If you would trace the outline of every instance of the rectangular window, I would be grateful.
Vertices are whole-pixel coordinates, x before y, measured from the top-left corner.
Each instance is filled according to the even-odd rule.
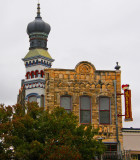
[[[80,99],[80,123],[84,124],[88,124],[91,123],[91,98],[88,96],[81,96]]]
[[[61,96],[60,102],[60,106],[64,108],[67,112],[70,112],[72,108],[71,101],[71,96]]]
[[[99,116],[100,124],[110,124],[110,98],[106,97],[100,97],[99,100]]]

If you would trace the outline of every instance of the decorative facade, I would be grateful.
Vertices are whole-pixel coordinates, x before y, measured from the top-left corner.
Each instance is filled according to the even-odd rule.
[[[89,124],[93,124],[95,128],[99,128],[99,135],[95,138],[101,139],[107,146],[109,152],[113,152],[118,153],[122,150],[123,146],[122,133],[121,128],[122,130],[122,117],[117,118],[117,114],[122,114],[121,93],[121,72],[118,65],[116,66],[116,70],[96,70],[93,64],[86,61],[83,61],[76,65],[75,69],[55,69],[53,68],[45,69],[46,88],[45,93],[45,109],[52,111],[56,107],[64,107],[67,112],[72,112],[79,117],[79,123],[85,125]]]

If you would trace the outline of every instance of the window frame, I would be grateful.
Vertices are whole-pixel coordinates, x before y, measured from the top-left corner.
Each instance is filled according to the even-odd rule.
[[[101,96],[100,98],[99,96],[99,124],[104,125],[110,125],[111,123],[111,101],[110,97],[105,96]],[[109,111],[109,123],[101,123],[100,120],[100,110],[101,112],[108,111]],[[107,110],[108,109],[104,109],[106,110],[100,109],[100,99],[102,98],[108,98],[109,100],[109,109]]]
[[[91,97],[87,95],[82,95],[84,96],[80,96],[80,111],[79,116],[80,114],[79,118],[80,124],[84,124],[85,125],[93,123],[92,122],[92,108],[91,101]],[[81,111],[90,111],[90,122],[88,123],[81,123]],[[90,109],[81,109],[81,98],[83,97],[88,97],[90,101]]]
[[[62,108],[61,104],[62,100],[61,98],[64,97],[69,97],[70,99],[70,109],[65,109],[63,106],[64,110],[72,112],[72,96],[70,95],[62,95],[64,96],[60,96],[60,108],[61,106]]]

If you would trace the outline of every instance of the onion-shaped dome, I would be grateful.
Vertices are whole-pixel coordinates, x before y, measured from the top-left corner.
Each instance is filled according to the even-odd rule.
[[[40,4],[38,4],[37,12],[37,16],[34,21],[29,23],[27,27],[27,34],[29,35],[34,32],[39,32],[46,33],[48,35],[51,29],[50,25],[42,20],[42,17],[40,15]]]

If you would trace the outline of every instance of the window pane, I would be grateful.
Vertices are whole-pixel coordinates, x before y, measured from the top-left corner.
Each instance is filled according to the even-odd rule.
[[[37,102],[37,97],[35,96],[31,96],[33,97],[29,97],[29,102]]]
[[[81,109],[90,109],[90,97],[88,97],[84,96],[80,98],[81,102],[80,101]]]
[[[41,107],[44,107],[44,95],[41,95]]]
[[[100,110],[109,110],[109,98],[100,98]]]
[[[117,151],[117,145],[115,144],[106,144],[105,145],[107,148],[106,152],[107,151]]]
[[[110,122],[110,112],[108,111],[100,111],[100,123],[103,124],[109,124]]]
[[[61,97],[61,107],[63,107],[65,109],[71,109],[71,97]]]
[[[90,118],[91,114],[90,116],[90,111],[82,111],[81,109],[80,114],[80,123],[90,123],[91,121],[90,122],[91,116]]]

